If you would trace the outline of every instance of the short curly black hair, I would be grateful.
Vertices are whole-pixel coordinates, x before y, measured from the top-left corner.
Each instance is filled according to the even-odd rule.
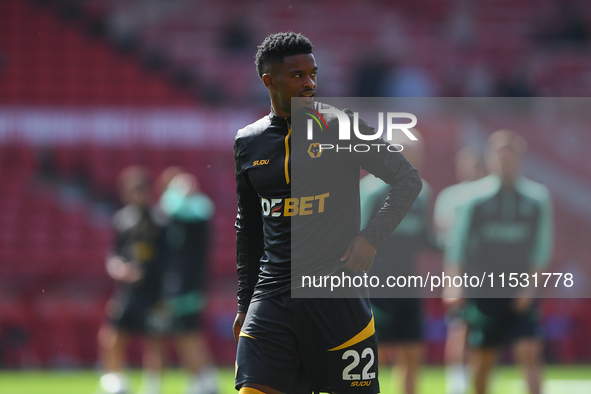
[[[255,64],[258,75],[262,78],[264,71],[270,64],[283,62],[284,57],[303,54],[312,54],[313,46],[309,39],[300,33],[288,32],[282,32],[268,35],[258,48],[255,58]]]

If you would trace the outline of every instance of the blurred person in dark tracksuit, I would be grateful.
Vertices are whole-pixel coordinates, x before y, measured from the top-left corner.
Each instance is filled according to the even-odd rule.
[[[166,234],[167,253],[166,258],[166,271],[163,278],[163,298],[160,306],[168,323],[163,329],[163,333],[173,337],[181,363],[190,375],[187,394],[214,394],[218,392],[218,374],[209,351],[203,331],[202,313],[206,305],[206,285],[208,277],[207,263],[211,240],[210,233],[210,221],[214,213],[214,205],[210,198],[201,191],[197,178],[179,167],[169,167],[159,176],[158,185],[162,191],[158,206],[169,219]]]
[[[464,274],[472,276],[485,272],[496,277],[516,273],[523,284],[523,274],[528,278],[545,269],[550,263],[553,241],[553,223],[551,198],[548,187],[521,176],[521,161],[526,149],[526,142],[521,136],[509,130],[498,130],[488,138],[486,160],[490,175],[468,185],[466,198],[458,209],[446,246],[444,265],[449,276]],[[542,347],[539,303],[535,300],[536,290],[533,286],[519,287],[508,286],[503,288],[498,284],[490,289],[498,292],[482,298],[472,289],[446,288],[444,296],[451,305],[463,305],[463,316],[468,324],[468,342],[470,349],[470,362],[474,375],[475,394],[483,394],[487,392],[490,374],[495,365],[502,346],[511,343],[516,360],[524,369],[527,386],[531,394],[539,394],[541,387],[542,359]]]
[[[435,201],[433,221],[439,246],[444,247],[458,209],[463,203],[467,188],[471,183],[487,175],[487,171],[482,154],[472,147],[468,146],[463,148],[455,156],[455,175],[459,183],[449,186],[440,191]],[[446,381],[446,394],[462,394],[466,392],[467,384],[467,376],[465,364],[466,360],[466,345],[467,325],[463,318],[461,309],[446,304],[447,310],[446,314],[447,336],[445,347]]]
[[[121,200],[125,205],[114,214],[112,223],[116,235],[112,250],[106,261],[107,272],[116,282],[116,290],[106,306],[107,319],[99,330],[99,354],[105,373],[101,378],[99,384],[99,392],[123,394],[129,393],[129,385],[125,375],[127,346],[131,335],[141,335],[145,342],[145,351],[143,357],[143,364],[146,378],[158,376],[162,365],[159,349],[159,338],[150,332],[148,321],[161,297],[161,282],[164,271],[165,229],[167,219],[161,212],[152,206],[150,177],[146,169],[139,166],[132,166],[123,170],[119,176],[118,183]],[[159,392],[159,380],[144,381],[144,386],[151,388],[152,392]]]

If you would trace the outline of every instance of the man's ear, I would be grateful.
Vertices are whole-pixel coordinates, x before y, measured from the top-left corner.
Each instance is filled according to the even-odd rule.
[[[270,73],[266,73],[262,75],[262,80],[266,87],[271,90],[272,89],[274,89],[273,78],[271,74]]]

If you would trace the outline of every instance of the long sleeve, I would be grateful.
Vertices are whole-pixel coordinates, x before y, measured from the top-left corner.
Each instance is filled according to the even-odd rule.
[[[433,193],[431,187],[423,181],[423,188],[422,192],[425,196],[425,208],[422,213],[423,215],[423,219],[422,236],[425,248],[434,251],[443,251],[442,246],[438,242],[435,233],[432,220],[433,216]]]
[[[457,208],[453,226],[451,228],[448,235],[444,253],[444,267],[455,267],[463,265],[465,263],[466,251],[468,242],[469,232],[473,218],[473,204],[466,204]]]
[[[546,187],[539,185],[539,192],[540,216],[538,226],[536,230],[531,256],[531,260],[532,266],[536,269],[544,269],[548,267],[551,261],[554,242],[554,234],[553,211],[552,199],[550,193]]]
[[[383,203],[387,194],[387,190],[383,190],[386,188],[389,189],[387,184],[372,175],[368,175],[360,180],[360,228],[364,229],[375,216],[377,212]]]
[[[248,308],[258,277],[260,260],[264,253],[264,245],[262,223],[259,198],[244,172],[240,157],[241,151],[241,145],[240,140],[236,140],[234,147],[236,182],[238,212],[235,224],[236,234],[236,251],[238,282],[238,312],[246,312]]]
[[[362,167],[391,186],[390,190],[382,207],[377,213],[375,218],[359,233],[375,247],[395,230],[411,207],[422,188],[422,182],[418,172],[401,153],[380,152],[373,154],[364,154],[364,159],[362,163]]]

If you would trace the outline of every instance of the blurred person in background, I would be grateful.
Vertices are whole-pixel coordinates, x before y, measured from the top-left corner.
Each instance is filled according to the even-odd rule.
[[[162,333],[170,334],[173,338],[180,362],[190,375],[187,394],[216,394],[218,390],[218,374],[211,357],[203,330],[202,314],[206,304],[206,286],[208,275],[207,266],[210,241],[210,221],[214,213],[214,205],[208,196],[201,191],[198,179],[180,167],[169,167],[159,176],[158,183],[161,193],[159,207],[169,220],[166,232],[166,271],[163,277],[163,300],[160,306],[161,318],[155,317],[154,323],[160,326]]]
[[[366,53],[359,58],[359,63],[355,66],[353,77],[352,96],[359,97],[385,97],[384,86],[388,73],[389,66],[388,61],[382,52],[381,48],[366,49]]]
[[[443,248],[452,225],[458,207],[462,205],[467,185],[487,175],[487,171],[482,154],[472,147],[464,147],[455,156],[455,175],[459,183],[447,187],[440,191],[435,201],[433,221],[435,228],[439,245]],[[461,309],[447,305],[446,317],[447,329],[447,337],[445,347],[446,385],[446,394],[464,394],[467,388],[466,357],[466,345],[467,326],[463,318]]]
[[[526,142],[521,136],[509,130],[498,130],[490,136],[487,143],[486,162],[490,175],[472,183],[465,190],[466,198],[458,209],[446,245],[444,266],[448,275],[491,273],[495,275],[514,273],[535,274],[546,268],[550,263],[553,241],[553,224],[551,196],[546,186],[525,178],[521,174],[521,161],[526,149]],[[468,326],[468,344],[470,348],[470,363],[474,376],[475,394],[484,394],[488,390],[490,374],[496,363],[500,351],[505,344],[511,344],[516,361],[523,366],[528,389],[531,394],[539,394],[541,387],[542,363],[542,347],[539,304],[535,299],[535,288],[494,288],[504,293],[492,294],[506,298],[474,298],[461,288],[447,288],[444,297],[448,298],[447,302],[456,306],[463,304],[463,314]]]
[[[114,214],[112,222],[116,236],[112,250],[106,261],[107,272],[116,282],[116,290],[106,306],[107,319],[99,330],[99,354],[105,373],[99,380],[100,393],[109,393],[126,394],[130,392],[129,384],[125,374],[127,346],[131,335],[141,335],[146,343],[143,357],[144,377],[142,384],[147,393],[158,393],[160,389],[160,374],[162,366],[160,338],[150,333],[148,321],[161,297],[161,285],[164,268],[165,231],[166,219],[152,204],[150,178],[146,169],[139,166],[132,166],[123,170],[119,176],[118,183],[121,200],[125,205]]]
[[[375,320],[376,333],[379,345],[379,361],[397,365],[403,394],[412,394],[417,392],[417,381],[420,370],[424,350],[423,339],[423,318],[421,301],[418,294],[414,294],[412,298],[408,294],[403,298],[372,298],[371,302]],[[438,250],[431,227],[431,214],[432,192],[428,183],[423,179],[423,188],[409,211],[395,231],[377,248],[373,266],[370,273],[384,279],[390,275],[402,275],[409,276],[417,274],[416,264],[420,252],[427,249]],[[360,182],[361,212],[361,228],[365,227],[376,215],[389,193],[390,185],[370,174],[364,177]],[[419,141],[403,141],[403,154],[415,168],[420,172],[423,167],[424,157],[423,136],[415,128],[411,131]],[[401,141],[388,140],[389,143],[401,145]],[[392,374],[396,376],[396,366]]]

